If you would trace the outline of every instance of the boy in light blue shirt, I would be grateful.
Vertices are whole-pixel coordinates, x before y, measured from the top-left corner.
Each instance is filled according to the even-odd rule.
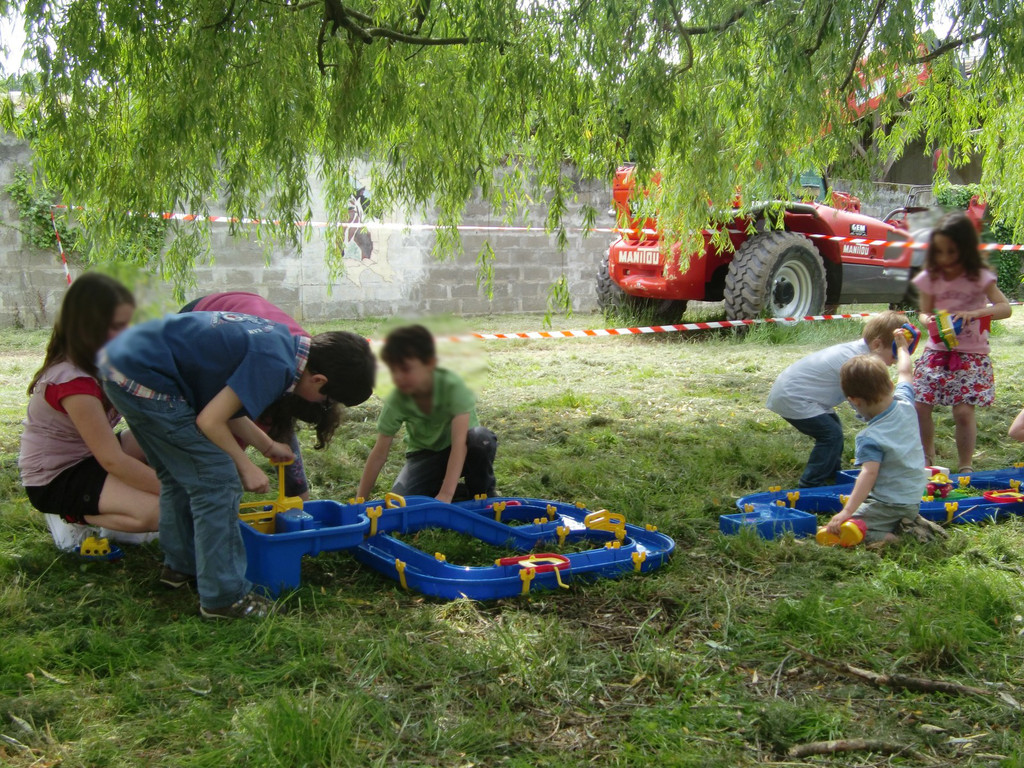
[[[896,330],[898,384],[894,388],[885,363],[875,355],[859,355],[845,362],[840,369],[840,383],[847,400],[868,425],[857,435],[855,461],[862,467],[852,491],[844,506],[818,534],[818,543],[852,545],[863,540],[870,544],[895,541],[903,528],[922,528],[931,533],[943,530],[920,517],[919,510],[926,478],[924,455],[919,432],[912,385],[913,373],[906,334]]]

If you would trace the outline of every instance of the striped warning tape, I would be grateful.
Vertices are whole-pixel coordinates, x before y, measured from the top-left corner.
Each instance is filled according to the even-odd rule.
[[[322,220],[303,220],[294,222],[296,227],[311,228],[364,229],[374,231],[426,232],[450,228],[435,224],[390,223],[369,221],[357,222],[334,222]],[[222,223],[258,226],[262,225],[281,226],[285,221],[278,219],[267,219],[221,216],[168,212],[150,212],[147,216],[168,221]],[[872,246],[889,246],[907,248],[928,248],[928,242],[882,240],[857,237],[802,232],[805,237],[833,242]],[[547,234],[546,229],[529,226],[501,225],[455,225],[454,230],[461,232],[506,232]],[[565,227],[566,231],[576,234],[642,234],[659,237],[658,230],[591,227]],[[1016,244],[982,243],[980,249],[986,251],[1015,251],[1024,250],[1024,245]],[[80,206],[53,205],[53,210],[86,210]],[[716,230],[705,229],[701,232],[706,235],[716,235]],[[730,228],[726,230],[733,234],[743,234],[742,230]]]
[[[763,318],[747,320],[731,320],[644,326],[597,329],[538,331],[506,333],[474,333],[458,336],[437,337],[442,340],[456,342],[504,340],[584,338],[607,337],[694,331],[746,327],[762,324],[781,324],[788,325],[800,322],[854,319],[869,317],[877,313],[859,313],[829,314],[798,317],[776,318]]]

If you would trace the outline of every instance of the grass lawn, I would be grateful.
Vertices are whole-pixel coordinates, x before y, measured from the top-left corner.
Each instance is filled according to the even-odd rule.
[[[772,486],[795,487],[811,443],[762,405],[771,383],[782,368],[816,349],[859,336],[860,322],[607,338],[440,343],[441,362],[463,374],[477,392],[480,420],[499,435],[497,474],[500,493],[575,502],[623,513],[631,524],[653,524],[678,542],[674,559],[659,571],[497,602],[439,601],[409,592],[339,551],[303,561],[302,587],[282,598],[282,613],[262,621],[211,624],[197,617],[197,596],[187,589],[169,592],[159,586],[160,546],[131,547],[118,564],[87,562],[57,552],[17,480],[17,449],[27,381],[40,363],[46,332],[0,331],[0,765],[28,766],[552,766],[1024,766],[1024,617],[1024,519],[951,528],[947,542],[903,543],[881,552],[821,548],[808,540],[721,536],[717,516],[733,512],[736,497]],[[1004,433],[1024,401],[1024,320],[1022,316],[998,323],[992,339],[998,404],[979,411],[978,470],[1009,466],[1024,454]],[[345,500],[353,494],[372,443],[381,400],[376,397],[349,413],[328,451],[304,453],[315,497]],[[429,320],[438,335],[540,329],[540,317]],[[872,684],[846,667],[965,686],[951,693]],[[869,748],[801,758],[789,750],[810,742],[867,739]],[[949,409],[937,418],[939,463],[956,464]],[[342,326],[378,340],[395,321],[359,321]],[[606,328],[599,315],[555,319],[555,328]],[[403,461],[396,448],[381,475],[377,494],[385,492]],[[847,406],[841,408],[850,460],[858,423]],[[378,395],[390,389],[386,368],[380,369]]]

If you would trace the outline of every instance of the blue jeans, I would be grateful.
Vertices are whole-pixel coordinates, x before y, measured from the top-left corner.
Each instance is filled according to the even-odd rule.
[[[392,488],[392,492],[405,496],[413,495],[436,496],[442,486],[447,469],[450,447],[442,451],[423,450],[407,453],[406,462]],[[467,434],[467,454],[460,477],[464,477],[466,489],[470,498],[478,494],[495,495],[496,483],[493,468],[498,440],[491,430],[479,426],[470,429]]]
[[[183,400],[155,400],[133,396],[112,382],[103,382],[104,390],[113,405],[125,418],[161,482],[159,537],[165,565],[176,571],[196,576],[201,605],[209,610],[229,606],[250,592],[253,586],[245,577],[247,558],[239,527],[238,514],[242,491],[240,479],[233,460],[199,431],[194,410]]]
[[[814,417],[803,419],[785,419],[794,427],[802,433],[814,439],[815,443],[799,483],[800,487],[812,487],[834,485],[836,481],[836,474],[840,470],[844,441],[843,432],[840,420],[834,411]]]

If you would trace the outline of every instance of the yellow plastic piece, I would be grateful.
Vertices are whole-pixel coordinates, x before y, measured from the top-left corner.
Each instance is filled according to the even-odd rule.
[[[534,518],[533,523],[533,524],[538,525],[543,524],[541,523],[547,522],[546,518]]]
[[[1020,491],[1021,481],[1017,479],[1011,479],[1009,482],[1011,489],[1015,491]]]
[[[405,572],[406,568],[406,563],[396,558],[395,563],[396,570],[398,574],[401,587],[407,590],[408,588]]]
[[[785,502],[780,499],[775,501],[775,505],[781,507],[785,507]]]
[[[378,520],[382,515],[383,511],[383,507],[379,505],[374,507],[368,508],[365,512],[371,524],[369,534],[367,535],[372,536],[376,535],[378,526]]]
[[[952,522],[954,515],[958,509],[958,502],[945,502],[945,508],[947,512],[947,522]]]
[[[754,505],[751,503],[746,503],[743,507],[744,513],[748,514],[753,513],[754,509]]]
[[[486,499],[487,495],[484,493],[474,494],[474,500],[478,500],[477,501]]]
[[[769,486],[768,489],[769,492],[774,493],[780,492],[782,488],[780,484],[776,486]]]
[[[959,344],[954,326],[953,325],[950,314],[947,310],[937,310],[935,314],[935,320],[939,337],[949,350],[955,349]]]
[[[604,509],[589,513],[584,519],[584,524],[589,529],[612,531],[620,542],[625,538],[625,528],[626,520],[624,515],[616,513],[612,513],[607,510]]]
[[[108,538],[103,537],[89,536],[81,543],[79,551],[83,557],[103,557],[110,554],[111,550]]]
[[[239,518],[259,532],[271,534],[275,532],[275,519],[276,515],[287,510],[304,508],[302,498],[295,496],[289,497],[284,495],[284,468],[294,462],[290,461],[272,463],[277,467],[278,477],[278,494],[276,499],[269,501],[260,501],[241,503],[239,509]],[[248,513],[242,510],[255,510]]]
[[[800,495],[800,491],[792,491],[787,493],[787,498],[791,507],[795,509],[796,503],[799,499]]]
[[[439,552],[435,552],[435,557],[438,561],[442,562],[446,562],[446,557],[443,553]]]
[[[1024,468],[1024,462],[1015,462],[1013,465],[1014,468]]]
[[[582,502],[577,501],[576,503],[575,501],[575,506],[580,509],[584,509],[586,505]]]
[[[530,584],[536,574],[535,568],[525,568],[518,571],[523,585],[521,595],[527,595],[530,590]]]
[[[621,548],[621,541],[617,540],[613,541],[605,542],[605,548],[612,549],[617,549]]]
[[[830,533],[824,525],[818,529],[816,536],[817,543],[824,546],[832,546],[839,545],[845,547],[850,547],[860,543],[863,539],[863,534],[859,527],[851,521],[847,519],[840,527],[840,532],[838,535]]]
[[[934,496],[932,495],[926,495],[922,497],[922,501],[929,502],[935,501],[934,500]]]
[[[570,531],[569,527],[564,525],[556,527],[556,533],[558,537],[559,541],[559,546],[563,546],[568,535]]]
[[[494,513],[494,518],[496,522],[501,522],[501,516],[507,505],[506,502],[501,502],[495,502],[492,506]]]
[[[350,497],[348,501],[350,505],[359,504],[365,503],[365,498],[361,496],[355,497]]]
[[[553,520],[557,512],[557,508],[551,504],[547,504],[546,511],[549,521]]]
[[[970,485],[971,479],[969,475],[967,476],[962,476],[957,479],[961,488],[965,488]]]
[[[645,525],[645,530],[646,530],[650,532],[655,532],[658,530],[657,526],[649,523]]]
[[[643,562],[647,559],[647,554],[644,550],[644,552],[632,552],[632,559],[634,566],[635,571],[640,572]]]
[[[839,496],[839,500],[841,504],[845,506],[845,505],[849,499],[849,495],[847,494],[840,494]]]
[[[397,508],[404,508],[406,505],[406,501],[404,497],[399,494],[389,492],[384,496],[385,505],[388,509]]]

